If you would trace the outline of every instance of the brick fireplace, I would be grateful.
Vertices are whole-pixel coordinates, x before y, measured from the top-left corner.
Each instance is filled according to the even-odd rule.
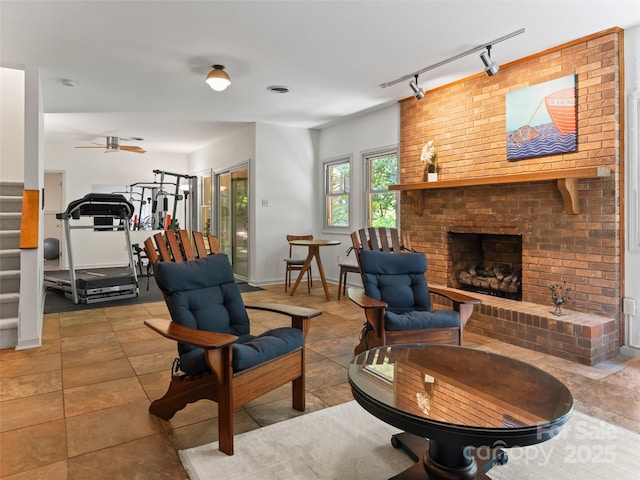
[[[624,143],[621,130],[620,46],[622,30],[611,29],[500,67],[500,74],[491,77],[479,74],[429,92],[422,102],[411,97],[401,102],[400,160],[401,164],[401,229],[411,235],[413,247],[427,254],[429,283],[459,288],[454,282],[452,234],[511,235],[521,240],[521,301],[481,294],[483,305],[477,308],[466,329],[587,364],[594,364],[614,355],[620,343],[619,321],[622,292],[621,270],[623,250],[621,220],[623,216],[621,147]],[[577,74],[578,152],[510,162],[506,161],[505,118],[505,94],[509,91],[571,74]],[[425,142],[434,139],[439,155],[439,186],[423,184],[424,165],[420,163],[420,152]],[[573,290],[566,315],[558,318],[552,314],[550,286],[564,282]],[[605,167],[610,174],[569,179],[546,177],[540,173],[566,172]]]

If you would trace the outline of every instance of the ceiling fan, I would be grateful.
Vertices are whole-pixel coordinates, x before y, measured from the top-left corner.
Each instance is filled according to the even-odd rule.
[[[116,152],[121,151],[126,151],[136,153],[146,153],[145,150],[138,146],[132,146],[120,145],[121,140],[129,141],[132,140],[141,141],[144,139],[135,137],[129,139],[112,136],[106,136],[106,144],[95,144],[95,146],[78,146],[75,148],[104,148],[106,153]]]

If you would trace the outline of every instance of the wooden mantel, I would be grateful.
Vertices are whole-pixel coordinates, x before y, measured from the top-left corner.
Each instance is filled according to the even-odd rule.
[[[423,211],[423,199],[422,190],[450,188],[457,188],[473,186],[491,185],[546,181],[555,180],[563,198],[566,213],[579,214],[578,189],[577,180],[583,178],[605,178],[610,176],[611,170],[605,167],[583,167],[579,168],[543,171],[487,177],[479,177],[450,180],[392,185],[388,188],[392,190],[406,191],[413,202],[414,211],[421,215]]]

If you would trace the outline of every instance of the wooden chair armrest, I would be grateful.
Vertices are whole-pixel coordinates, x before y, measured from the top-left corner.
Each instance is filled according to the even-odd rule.
[[[348,290],[348,298],[362,308],[367,309],[384,309],[389,305],[385,302],[374,299],[370,297],[365,294],[364,290],[358,288],[350,287]]]
[[[323,311],[308,308],[284,304],[262,303],[255,304],[245,304],[245,308],[270,312],[289,316],[293,318],[308,319],[321,315]]]
[[[429,286],[429,292],[447,298],[455,303],[462,304],[481,304],[483,300],[454,291],[442,288]]]
[[[167,338],[199,347],[207,349],[217,349],[233,343],[239,338],[235,335],[192,329],[178,324],[170,320],[159,318],[152,318],[144,321],[145,325]]]
[[[289,316],[291,319],[291,324],[293,328],[297,328],[303,332],[303,339],[307,337],[310,327],[309,319],[321,315],[323,311],[307,308],[284,304],[259,303],[249,305],[245,304],[246,309],[260,310]]]

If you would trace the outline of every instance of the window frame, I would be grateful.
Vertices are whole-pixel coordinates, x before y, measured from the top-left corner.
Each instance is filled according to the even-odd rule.
[[[372,194],[377,193],[393,193],[396,198],[396,226],[387,228],[400,228],[401,199],[400,195],[400,191],[388,190],[373,190],[371,187],[371,161],[382,157],[395,156],[397,164],[397,182],[400,183],[400,166],[399,149],[396,145],[363,152],[362,155],[364,175],[363,202],[365,226],[372,227],[372,220],[370,199]]]
[[[322,197],[323,203],[322,211],[323,219],[323,231],[337,233],[350,233],[353,220],[352,210],[353,170],[352,155],[343,155],[322,161],[323,189],[323,193]],[[347,195],[348,208],[347,211],[348,220],[346,226],[334,226],[328,224],[329,209],[328,208],[328,202],[331,197],[345,195]],[[348,182],[346,192],[338,194],[330,194],[329,168],[343,164],[347,164],[349,169]]]

